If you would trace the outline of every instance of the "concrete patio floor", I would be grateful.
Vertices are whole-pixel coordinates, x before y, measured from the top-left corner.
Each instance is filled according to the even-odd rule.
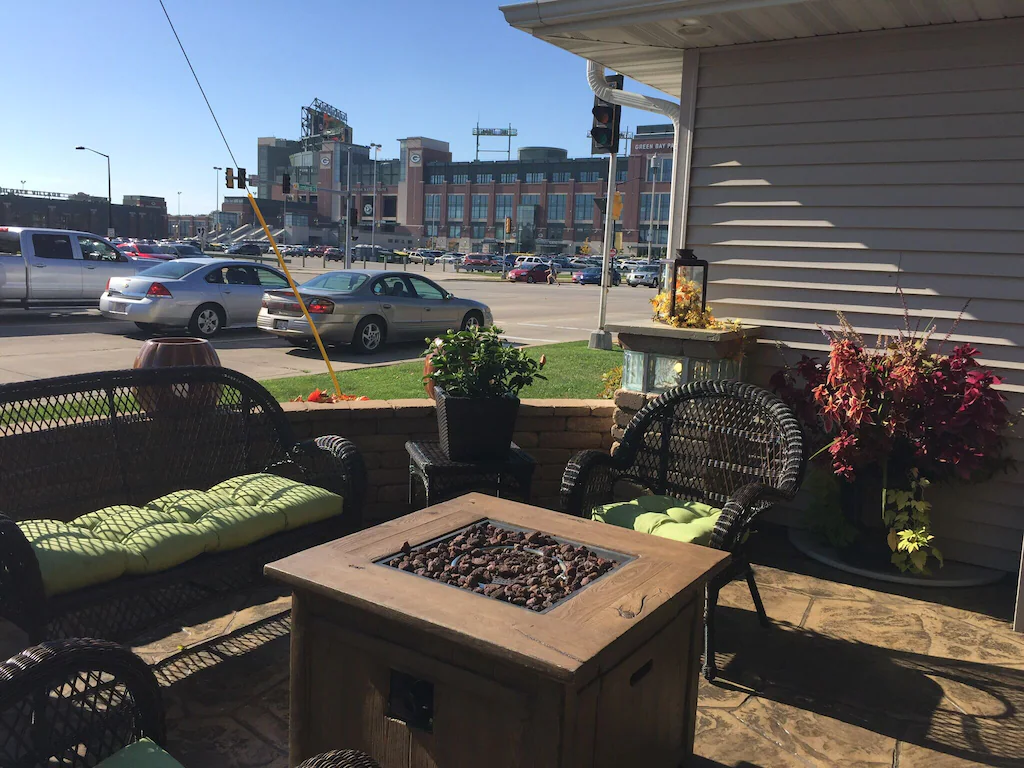
[[[779,766],[865,766],[949,768],[973,765],[1024,766],[1024,636],[1011,633],[1007,612],[1013,608],[1013,590],[1008,583],[982,589],[893,591],[842,575],[802,558],[777,531],[759,534],[756,546],[757,578],[773,628],[759,627],[745,584],[737,581],[722,592],[718,634],[720,678],[700,688],[695,765],[775,768]],[[169,749],[187,768],[282,767],[287,764],[289,598],[268,587],[226,602],[220,615],[135,649],[157,669],[167,707]]]

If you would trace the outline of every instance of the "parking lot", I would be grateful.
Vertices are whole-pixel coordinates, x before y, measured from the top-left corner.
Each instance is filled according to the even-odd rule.
[[[132,323],[105,319],[95,309],[71,308],[22,309],[0,308],[0,383],[94,371],[130,367],[146,335]],[[557,286],[503,283],[497,276],[481,276],[453,273],[451,267],[408,265],[409,272],[423,273],[440,282],[455,295],[483,301],[491,307],[497,323],[513,341],[530,345],[586,339],[596,324],[600,288],[563,284]],[[223,364],[258,379],[324,372],[325,367],[317,352],[294,348],[281,340],[251,328],[227,328],[213,342]],[[332,363],[340,370],[411,359],[421,354],[424,344],[417,342],[388,346],[376,355],[362,356],[343,346],[329,350]],[[629,288],[624,285],[610,290],[608,317],[610,321],[649,317],[651,288]],[[298,283],[322,272],[321,259],[308,259],[305,270],[298,258],[290,266]],[[183,329],[169,331],[163,335],[185,334]]]

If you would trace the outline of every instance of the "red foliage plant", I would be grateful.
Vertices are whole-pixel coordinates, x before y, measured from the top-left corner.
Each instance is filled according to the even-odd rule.
[[[928,332],[920,337],[903,333],[874,349],[868,349],[843,317],[842,331],[827,333],[831,344],[827,364],[804,355],[795,368],[777,371],[771,379],[772,388],[793,407],[816,443],[827,448],[835,474],[851,482],[860,469],[888,464],[904,469],[917,468],[921,476],[933,482],[950,480],[976,483],[1009,466],[1005,433],[1012,423],[1005,396],[995,388],[1002,380],[980,366],[975,359],[978,350],[966,344],[957,345],[948,355],[928,353]]]

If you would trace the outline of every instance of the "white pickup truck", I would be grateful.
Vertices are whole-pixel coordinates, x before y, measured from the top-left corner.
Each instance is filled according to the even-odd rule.
[[[124,255],[106,240],[94,234],[75,231],[11,226],[0,228],[0,305],[11,303],[94,304],[98,302],[109,278],[132,276],[160,262],[145,260],[134,260]]]

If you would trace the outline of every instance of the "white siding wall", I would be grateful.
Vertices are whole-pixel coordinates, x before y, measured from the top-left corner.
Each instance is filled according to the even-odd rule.
[[[791,363],[804,351],[825,355],[821,326],[834,327],[839,309],[869,338],[904,326],[903,308],[895,288],[903,288],[913,324],[935,321],[943,335],[971,299],[951,340],[971,342],[981,349],[980,359],[1000,373],[1015,410],[1024,404],[1024,47],[1024,22],[962,25],[701,52],[686,244],[713,264],[708,296],[717,314],[769,326],[754,364],[754,376],[763,381],[783,361],[773,342],[782,342]],[[937,530],[947,556],[1011,570],[1019,568],[1024,517],[1024,472],[952,493],[935,493]],[[1013,451],[1024,466],[1024,440],[1013,439]]]

